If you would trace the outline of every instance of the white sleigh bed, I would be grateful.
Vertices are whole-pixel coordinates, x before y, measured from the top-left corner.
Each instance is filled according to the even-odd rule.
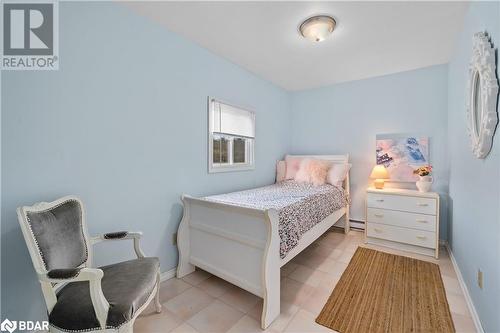
[[[179,263],[177,269],[177,277],[180,278],[194,271],[196,266],[246,290],[251,293],[263,298],[263,310],[261,320],[261,328],[266,329],[280,314],[280,268],[313,242],[345,215],[344,227],[346,234],[349,230],[349,208],[348,204],[330,214],[303,234],[296,245],[281,259],[280,254],[279,213],[277,209],[260,209],[245,207],[183,195],[184,214],[178,230]],[[295,156],[321,159],[337,163],[348,163],[348,155],[316,155],[312,156]],[[342,185],[347,197],[349,194],[349,177],[348,174]]]

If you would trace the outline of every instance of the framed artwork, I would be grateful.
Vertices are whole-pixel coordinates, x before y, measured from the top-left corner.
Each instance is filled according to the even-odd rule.
[[[419,177],[413,174],[413,170],[421,166],[430,164],[429,159],[429,137],[395,134],[382,134],[376,136],[376,163],[384,165],[388,171],[391,181],[406,182],[415,182]]]

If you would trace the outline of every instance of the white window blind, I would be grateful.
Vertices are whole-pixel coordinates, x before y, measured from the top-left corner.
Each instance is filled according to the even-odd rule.
[[[252,170],[254,166],[255,120],[255,114],[252,112],[239,107],[222,102],[209,96],[208,111],[209,118],[208,127],[208,172],[222,172],[246,170]]]
[[[213,116],[213,132],[215,133],[236,136],[250,138],[255,138],[255,117],[254,113],[249,111],[226,104],[216,100],[212,100],[214,113]]]

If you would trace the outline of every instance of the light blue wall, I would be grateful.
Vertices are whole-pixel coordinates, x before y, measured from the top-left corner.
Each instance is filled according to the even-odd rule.
[[[484,29],[490,32],[497,47],[500,43],[500,5],[496,3],[472,3],[455,55],[449,66],[444,65],[300,92],[288,93],[160,27],[117,4],[103,3],[60,3],[60,70],[53,72],[2,72],[1,161],[2,316],[12,319],[44,318],[45,314],[40,291],[15,215],[16,206],[54,198],[71,193],[79,195],[86,202],[90,234],[124,229],[145,231],[143,246],[147,254],[160,256],[163,271],[176,266],[177,254],[170,241],[181,217],[180,193],[203,195],[262,185],[274,181],[274,161],[287,153],[350,153],[352,160],[353,219],[363,219],[364,192],[374,160],[375,135],[379,133],[413,133],[431,136],[431,161],[435,167],[436,190],[451,196],[449,231],[444,213],[440,238],[449,239],[486,331],[499,331],[500,231],[500,137],[497,133],[493,149],[486,161],[475,160],[470,152],[465,120],[465,90],[472,33]],[[243,173],[207,174],[206,98],[210,94],[257,111],[256,170]],[[133,256],[129,244],[98,247],[97,265]],[[485,288],[481,291],[474,285],[477,267],[485,272]],[[443,207],[448,204],[444,194]]]
[[[16,217],[15,207],[43,200],[48,201],[67,194],[77,194],[86,204],[90,234],[96,234],[116,230],[140,230],[144,231],[143,248],[146,254],[160,257],[162,270],[166,271],[176,266],[177,252],[170,242],[182,215],[181,194],[203,195],[247,188],[271,183],[275,176],[275,162],[288,151],[289,126],[288,122],[289,97],[287,92],[218,57],[117,4],[107,3],[65,3],[60,4],[60,71],[4,72],[2,76],[2,223],[1,227],[2,257],[2,316],[16,319],[43,318],[45,313],[40,290]],[[212,174],[207,174],[207,98],[209,94],[255,110],[257,119],[256,166],[255,171]],[[97,264],[133,257],[130,243],[97,248]]]
[[[386,76],[338,84],[322,88],[294,93],[292,97],[292,153],[350,153],[353,166],[351,170],[351,191],[353,199],[351,218],[361,220],[365,219],[364,206],[365,191],[370,182],[368,178],[375,161],[375,134],[392,133],[412,133],[430,136],[430,156],[434,169],[435,182],[434,189],[442,193],[448,193],[448,169],[446,156],[447,98],[447,65],[441,65]],[[446,209],[442,209],[441,239],[447,239],[446,220]],[[442,200],[442,208],[446,206],[446,200]]]
[[[496,48],[500,47],[500,3],[496,2],[482,3],[472,2],[465,18],[463,30],[459,37],[454,55],[449,65],[449,93],[448,125],[450,172],[449,194],[451,199],[449,241],[482,323],[486,332],[500,332],[500,185],[500,134],[497,128],[492,151],[486,159],[482,160],[477,159],[472,155],[469,138],[467,132],[466,111],[465,107],[466,103],[468,75],[468,65],[471,55],[473,33],[485,30],[489,33]],[[475,281],[478,268],[484,272],[484,290],[479,289]]]

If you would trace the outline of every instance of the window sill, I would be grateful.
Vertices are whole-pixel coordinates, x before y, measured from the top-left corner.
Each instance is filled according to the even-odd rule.
[[[234,165],[232,166],[209,166],[208,172],[211,173],[231,172],[246,171],[254,170],[256,166],[252,165]]]

